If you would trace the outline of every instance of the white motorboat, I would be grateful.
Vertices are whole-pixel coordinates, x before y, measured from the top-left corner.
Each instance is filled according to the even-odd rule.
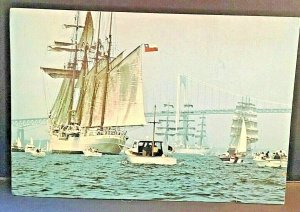
[[[287,168],[287,162],[288,162],[287,158],[282,158],[284,159],[266,159],[266,163],[265,165],[266,167],[279,168]]]
[[[128,161],[134,164],[148,164],[165,165],[175,165],[177,162],[176,158],[166,156],[163,154],[160,156],[145,156],[139,155],[133,152],[129,149],[130,150],[126,150],[125,153],[127,156]]]
[[[270,152],[267,152],[267,156],[262,153],[260,155],[256,154],[253,158],[257,166],[262,167],[282,168],[286,168],[287,166],[288,159],[285,152],[280,150],[281,151],[278,151],[274,152],[271,158],[268,157],[268,153]]]
[[[91,157],[98,157],[102,156],[102,153],[97,151],[97,150],[93,148],[89,148],[89,149],[83,151],[84,155],[84,156]]]
[[[176,158],[171,157],[164,153],[163,148],[163,142],[161,141],[156,141],[154,140],[155,130],[155,121],[156,109],[156,105],[154,108],[154,118],[153,125],[153,140],[148,140],[136,141],[131,148],[125,151],[127,158],[130,163],[139,164],[146,164],[167,165],[175,165],[177,162]],[[172,147],[167,147],[167,152],[168,150],[172,151]]]

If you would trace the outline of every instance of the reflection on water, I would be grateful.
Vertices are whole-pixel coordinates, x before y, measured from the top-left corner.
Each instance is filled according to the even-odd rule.
[[[129,199],[152,200],[185,201],[222,202],[262,203],[275,204],[281,204],[284,202],[285,186],[285,175],[286,169],[262,168],[256,166],[251,160],[247,161],[243,164],[224,164],[216,157],[207,157],[191,155],[176,155],[178,164],[173,166],[145,165],[134,165],[127,162],[125,155],[105,155],[101,157],[85,157],[81,155],[48,154],[45,158],[35,158],[27,153],[12,153],[12,192],[17,195],[46,197],[90,198],[107,199]]]

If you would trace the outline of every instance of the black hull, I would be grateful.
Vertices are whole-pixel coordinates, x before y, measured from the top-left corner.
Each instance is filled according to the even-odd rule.
[[[83,154],[83,152],[81,151],[72,151],[58,150],[52,150],[52,153],[55,154]]]
[[[25,152],[25,149],[12,148],[11,151],[12,152]]]

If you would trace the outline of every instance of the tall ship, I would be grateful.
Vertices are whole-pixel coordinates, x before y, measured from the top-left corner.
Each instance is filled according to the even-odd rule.
[[[241,102],[238,102],[234,113],[231,127],[230,140],[229,146],[227,151],[228,157],[232,157],[234,155],[240,158],[243,158],[251,154],[251,144],[252,144],[258,141],[257,117],[256,108],[254,104],[249,101],[251,100],[247,98],[244,100],[243,98]]]
[[[208,152],[208,148],[203,143],[205,139],[206,135],[205,126],[205,121],[203,116],[202,120],[198,126],[195,123],[195,118],[191,116],[193,113],[192,108],[193,110],[193,105],[189,103],[188,96],[188,82],[187,77],[183,75],[179,75],[177,79],[177,94],[176,109],[175,132],[175,152],[181,154],[193,154],[204,155]]]
[[[50,46],[50,50],[70,52],[70,59],[67,64],[63,69],[41,67],[42,70],[54,78],[64,78],[56,100],[49,115],[50,135],[50,148],[53,153],[82,153],[85,149],[93,148],[102,153],[107,154],[119,154],[123,148],[127,137],[125,127],[145,125],[145,121],[143,99],[141,57],[142,50],[141,45],[124,57],[122,52],[114,58],[111,54],[112,46],[112,13],[109,14],[109,34],[103,39],[100,38],[101,25],[101,17],[103,17],[103,13],[99,13],[99,19],[97,36],[94,36],[94,26],[91,12],[87,12],[84,26],[79,26],[79,12],[77,12],[75,19],[75,24],[65,25],[68,28],[73,28],[74,32],[74,36],[70,42],[59,42],[55,41],[53,46]],[[94,43],[93,39],[94,37],[98,37]]]
[[[256,108],[254,104],[250,102],[250,99],[246,98],[247,99],[240,101],[242,102],[238,102],[233,116],[233,119],[231,127],[231,135],[230,133],[231,141],[228,150],[229,154],[237,153],[237,151],[239,148],[243,149],[238,152],[238,153],[245,156],[249,154],[251,154],[251,144],[252,144],[258,141],[257,117],[257,113]]]
[[[175,112],[174,109],[174,105],[173,105],[169,103],[163,105],[164,107],[164,109],[162,111],[163,118],[159,119],[159,125],[156,129],[156,135],[163,140],[164,143],[168,145],[173,145],[172,141],[174,140],[175,134],[175,119],[171,117],[173,116]]]
[[[198,123],[195,135],[195,149],[197,150],[198,154],[205,155],[206,155],[209,153],[210,149],[207,145],[206,141],[207,141],[206,121],[206,115],[205,117],[203,113],[200,117],[200,122]]]
[[[190,118],[190,109],[194,106],[190,104],[185,104],[184,106],[184,110],[180,112],[178,123],[176,126],[176,135],[175,142],[176,140],[175,148],[175,152],[178,153],[185,153],[183,154],[193,153],[192,148],[193,150],[194,145],[193,144],[192,145],[195,134],[195,128],[192,123],[196,122],[195,121],[194,119]]]

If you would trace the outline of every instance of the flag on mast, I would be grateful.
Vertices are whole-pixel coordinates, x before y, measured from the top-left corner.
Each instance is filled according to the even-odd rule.
[[[145,52],[149,52],[158,51],[158,47],[155,45],[144,44],[145,50]]]

